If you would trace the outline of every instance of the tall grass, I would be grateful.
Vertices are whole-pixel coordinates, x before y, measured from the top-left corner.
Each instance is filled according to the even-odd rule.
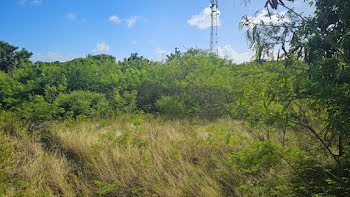
[[[225,118],[213,122],[205,121],[177,120],[168,121],[158,118],[154,119],[141,116],[108,120],[85,121],[72,123],[54,123],[44,126],[39,132],[28,135],[23,134],[12,138],[11,146],[15,147],[12,151],[16,158],[11,173],[6,177],[14,177],[13,181],[8,183],[4,196],[166,196],[267,196],[284,193],[287,188],[276,188],[276,186],[288,186],[288,176],[291,172],[287,165],[281,161],[278,165],[265,166],[263,170],[249,172],[240,161],[248,158],[241,157],[237,160],[232,159],[234,155],[253,155],[257,159],[261,159],[250,149],[253,145],[257,138],[246,130],[241,122]]]

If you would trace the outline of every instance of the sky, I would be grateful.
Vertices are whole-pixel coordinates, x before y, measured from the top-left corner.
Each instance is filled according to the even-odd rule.
[[[210,34],[210,0],[1,0],[0,15],[0,39],[21,48],[25,48],[34,53],[31,61],[66,61],[80,57],[84,57],[88,54],[107,54],[115,56],[119,60],[129,57],[131,53],[136,52],[145,57],[155,60],[161,60],[168,54],[174,51],[176,47],[183,52],[190,48],[208,49]],[[220,23],[218,27],[219,45],[219,54],[239,63],[251,60],[252,52],[249,48],[245,36],[245,31],[237,28],[243,16],[247,15],[255,19],[263,15],[264,0],[252,0],[247,6],[240,0],[219,0]],[[303,0],[297,0],[294,4],[286,3],[300,12],[311,13],[311,10]]]

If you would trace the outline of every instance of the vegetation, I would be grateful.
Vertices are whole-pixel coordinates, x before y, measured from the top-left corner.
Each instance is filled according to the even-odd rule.
[[[240,26],[247,29],[247,37],[256,53],[257,61],[238,65],[203,50],[191,49],[183,53],[170,54],[164,62],[150,61],[136,53],[118,63],[114,57],[106,55],[89,56],[66,62],[29,62],[32,53],[0,41],[0,194],[7,196],[350,196],[350,143],[349,121],[350,107],[349,18],[350,3],[338,0],[317,0],[315,16],[306,18],[286,6],[283,1],[268,0],[265,6],[270,9],[286,8],[291,21],[282,25],[254,24],[246,17]],[[277,47],[282,48],[277,61],[262,60]]]

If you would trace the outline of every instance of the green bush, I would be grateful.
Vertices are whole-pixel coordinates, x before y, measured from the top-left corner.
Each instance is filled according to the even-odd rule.
[[[0,111],[0,133],[3,132],[12,134],[16,132],[21,126],[21,123],[16,113],[8,111]]]
[[[27,122],[34,122],[50,120],[54,119],[59,112],[59,108],[56,106],[45,101],[42,95],[36,95],[32,97],[31,97],[29,101],[22,103],[16,111],[21,118]]]
[[[277,144],[270,141],[264,141],[262,142],[255,142],[241,150],[242,151],[232,153],[230,162],[236,170],[242,172],[244,175],[244,180],[241,184],[237,189],[237,192],[242,195],[245,196],[250,193],[254,193],[258,196],[290,196],[288,188],[288,178],[283,176],[283,168],[286,168],[282,161],[283,161],[280,151],[280,146]]]
[[[0,72],[0,109],[8,110],[10,108],[19,104],[21,101],[19,97],[20,94],[23,90],[23,86],[17,81],[7,74],[1,71]]]
[[[183,117],[185,114],[185,107],[183,103],[179,100],[174,97],[166,96],[162,96],[156,103],[156,107],[157,107],[160,113],[165,114],[176,117]]]
[[[267,141],[263,141],[265,142],[260,142],[254,143],[249,147],[245,150],[233,153],[231,157],[231,162],[237,167],[243,170],[248,173],[257,175],[263,172],[267,172],[273,167],[279,164],[282,160],[278,152],[279,146],[273,142]]]
[[[130,91],[132,92],[127,91],[125,92],[121,95],[119,92],[119,90],[116,90],[113,95],[113,97],[110,101],[110,104],[115,113],[118,115],[122,113],[132,113],[137,111],[136,100],[137,95],[137,91],[136,90]]]
[[[55,105],[61,109],[59,115],[65,118],[88,118],[97,116],[100,117],[104,117],[108,115],[108,110],[109,104],[107,100],[103,94],[90,92],[86,91],[75,91],[68,94],[60,94],[55,101]]]

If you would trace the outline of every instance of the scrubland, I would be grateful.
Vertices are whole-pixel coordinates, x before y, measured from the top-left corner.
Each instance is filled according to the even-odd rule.
[[[23,130],[16,131],[15,135],[2,138],[1,154],[2,158],[1,174],[12,178],[1,184],[0,191],[4,192],[2,196],[259,196],[290,195],[293,186],[294,172],[293,166],[300,160],[312,155],[306,152],[297,151],[296,147],[305,146],[307,141],[313,141],[307,135],[288,132],[288,140],[284,148],[280,146],[281,135],[277,133],[271,135],[269,139],[263,140],[258,132],[250,131],[248,126],[239,121],[235,121],[228,117],[213,121],[189,119],[173,120],[142,115],[130,115],[114,119],[89,121],[44,123],[27,135]],[[321,159],[326,162],[327,158],[320,155]]]
[[[168,55],[165,61],[152,61],[136,54],[117,62],[115,57],[107,55],[92,55],[66,62],[33,62],[29,60],[31,54],[24,49],[20,50],[0,40],[0,47],[10,51],[8,56],[17,61],[3,63],[7,68],[0,71],[0,195],[6,196],[210,196],[350,196],[350,147],[348,131],[349,125],[349,87],[346,79],[349,68],[340,63],[342,70],[335,69],[332,75],[340,78],[334,79],[320,67],[302,61],[297,58],[236,64],[207,51],[195,49]]]

